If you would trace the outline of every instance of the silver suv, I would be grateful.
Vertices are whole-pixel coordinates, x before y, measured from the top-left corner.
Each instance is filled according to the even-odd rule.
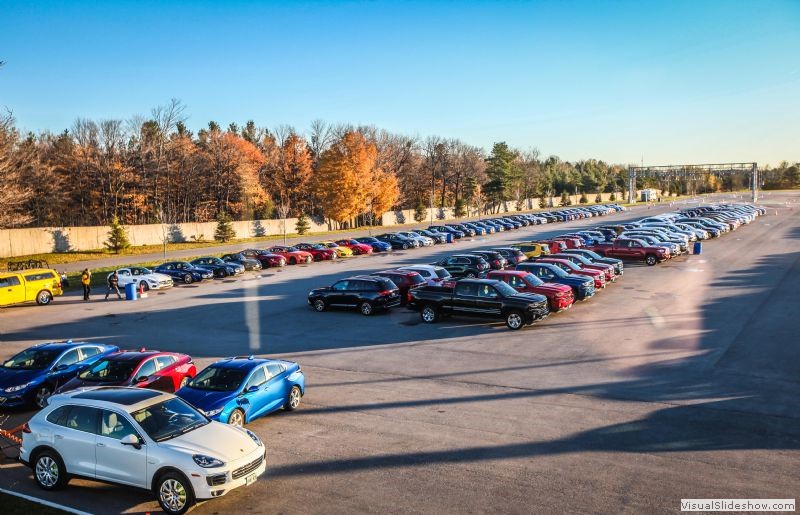
[[[166,393],[140,388],[103,387],[73,391],[49,397],[48,406],[36,414],[24,428],[20,460],[33,469],[35,482],[44,490],[55,490],[65,486],[71,477],[80,477],[148,489],[154,493],[164,511],[171,514],[183,514],[198,500],[219,497],[238,487],[254,483],[266,469],[265,448],[260,439],[249,430],[213,421],[178,397]]]

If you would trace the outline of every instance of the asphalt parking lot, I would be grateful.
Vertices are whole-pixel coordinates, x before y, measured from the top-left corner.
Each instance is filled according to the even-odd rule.
[[[93,339],[129,348],[143,347],[191,353],[199,368],[222,356],[256,354],[299,360],[307,377],[307,393],[296,413],[277,412],[248,426],[267,442],[268,471],[256,484],[199,506],[192,513],[269,513],[414,512],[429,513],[678,512],[681,498],[800,498],[800,342],[796,327],[800,278],[800,193],[771,193],[761,199],[769,214],[723,237],[704,243],[703,254],[679,257],[654,267],[627,265],[624,277],[592,298],[522,331],[508,331],[503,324],[451,318],[432,326],[420,323],[418,314],[401,309],[370,317],[344,311],[313,312],[306,304],[307,291],[344,276],[434,260],[448,253],[568,232],[569,228],[641,217],[669,210],[669,205],[551,226],[538,226],[450,245],[297,266],[200,285],[180,286],[137,302],[81,302],[79,294],[62,297],[49,307],[25,306],[0,310],[0,356],[5,358],[34,343],[57,339]],[[145,513],[159,510],[149,493],[75,480],[57,494],[38,491],[27,469],[10,460],[0,460],[0,486],[93,513]],[[0,412],[0,428],[24,421],[31,413]]]

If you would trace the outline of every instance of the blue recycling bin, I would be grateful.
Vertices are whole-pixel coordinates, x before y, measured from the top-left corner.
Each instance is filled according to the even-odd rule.
[[[693,253],[697,255],[701,254],[702,250],[702,243],[699,241],[695,241],[694,244]]]
[[[138,294],[137,285],[134,283],[130,283],[125,285],[125,300],[138,300]]]
[[[445,233],[444,233],[446,237],[446,242],[449,243],[453,243],[454,240],[453,235],[452,233],[447,232]]]

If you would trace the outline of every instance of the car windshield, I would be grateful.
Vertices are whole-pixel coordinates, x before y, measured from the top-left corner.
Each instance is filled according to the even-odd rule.
[[[497,291],[503,296],[510,296],[518,294],[516,290],[505,282],[498,281],[494,286]]]
[[[600,259],[603,257],[596,253],[595,252],[586,250],[584,253],[585,254],[589,256],[593,259],[595,260]]]
[[[533,286],[540,286],[545,283],[541,280],[541,279],[530,273],[527,273],[523,278],[526,282]]]
[[[414,273],[407,276],[410,281],[412,285],[422,284],[426,282],[425,281],[419,273]]]
[[[451,277],[451,275],[446,269],[442,268],[438,268],[434,270],[438,278],[443,279],[445,279]]]
[[[189,384],[190,388],[209,391],[234,391],[239,388],[247,375],[247,371],[232,368],[220,367],[208,367],[196,376]]]
[[[553,265],[549,267],[546,268],[551,271],[559,278],[565,278],[569,277],[569,274],[568,274],[562,269],[558,266]]]
[[[80,379],[88,381],[96,381],[119,382],[124,381],[131,377],[138,363],[131,360],[111,360],[106,359],[99,361],[90,368],[78,375]]]
[[[131,415],[153,441],[159,442],[179,436],[197,428],[208,424],[210,420],[179,398],[172,398],[166,401],[135,411]]]
[[[134,275],[145,275],[153,273],[149,269],[142,267],[134,267],[130,269],[133,276]]]
[[[4,368],[12,369],[39,370],[47,368],[59,355],[59,351],[48,349],[28,349],[7,360],[3,365]]]

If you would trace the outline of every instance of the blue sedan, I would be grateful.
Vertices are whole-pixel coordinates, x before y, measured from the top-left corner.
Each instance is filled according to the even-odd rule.
[[[355,238],[358,242],[372,246],[374,252],[387,252],[392,250],[392,244],[379,240],[374,237],[358,237],[360,238]]]
[[[181,261],[163,263],[155,268],[155,272],[164,274],[170,276],[176,281],[181,281],[186,284],[190,284],[194,282],[202,281],[204,279],[212,279],[214,275],[213,271],[207,268],[196,266],[190,263]]]
[[[203,370],[185,386],[177,391],[177,395],[205,413],[209,417],[220,422],[241,426],[257,418],[282,408],[288,411],[293,411],[298,407],[305,392],[305,377],[298,363],[289,361],[250,357],[226,358],[216,362]]]
[[[31,347],[5,361],[0,369],[0,407],[16,407],[33,406],[41,408],[47,405],[47,399],[57,388],[71,379],[78,373],[98,360],[118,351],[118,347],[96,343],[66,341],[68,342],[45,343]]]

